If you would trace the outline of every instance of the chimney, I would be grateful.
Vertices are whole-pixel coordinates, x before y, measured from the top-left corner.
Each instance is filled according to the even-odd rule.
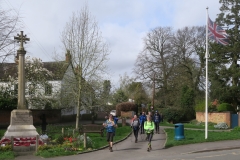
[[[67,50],[67,53],[65,54],[66,60],[65,61],[69,63],[71,62],[71,57],[70,50]]]

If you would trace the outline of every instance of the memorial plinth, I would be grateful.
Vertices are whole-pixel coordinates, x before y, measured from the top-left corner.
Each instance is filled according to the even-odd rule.
[[[36,137],[38,134],[35,127],[33,125],[33,121],[32,112],[29,110],[13,110],[11,113],[11,117],[10,124],[7,130],[4,135],[5,138],[11,138],[11,136],[18,137]]]
[[[28,110],[25,104],[25,67],[24,69],[25,63],[25,56],[26,52],[24,49],[23,43],[30,40],[29,38],[26,38],[26,35],[23,35],[23,31],[21,31],[21,34],[16,37],[13,38],[19,42],[20,42],[20,47],[18,51],[17,52],[17,59],[16,61],[18,65],[18,105],[17,110],[12,110],[11,115],[10,124],[5,133],[4,136],[0,142],[0,146],[5,146],[7,144],[12,143],[13,147],[13,150],[18,151],[27,151],[34,150],[34,146],[38,143],[38,138],[36,138],[38,134],[35,127],[33,126],[33,122],[32,111]]]

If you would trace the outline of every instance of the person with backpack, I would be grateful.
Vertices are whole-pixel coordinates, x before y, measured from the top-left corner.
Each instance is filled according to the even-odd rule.
[[[134,115],[134,116],[132,120],[131,127],[133,130],[133,131],[135,138],[135,143],[139,142],[138,141],[138,134],[140,126],[140,121],[138,117],[136,116],[138,115]]]
[[[148,145],[148,150],[147,148],[148,153],[152,148],[151,145],[151,141],[153,137],[153,133],[155,128],[155,125],[152,120],[150,115],[148,115],[147,118],[147,120],[144,124],[144,129],[147,135]]]
[[[139,118],[140,122],[140,134],[144,134],[144,123],[147,119],[145,114],[143,111],[142,114]]]
[[[155,133],[159,133],[157,134],[161,133],[159,131],[159,126],[161,119],[161,117],[157,110],[156,109],[154,116],[153,115],[153,119],[155,126]]]
[[[103,126],[106,128],[107,136],[107,141],[109,144],[109,148],[110,152],[113,152],[113,138],[115,135],[115,129],[117,126],[117,125],[113,118],[113,115],[110,114],[109,117],[110,118],[106,120],[104,124],[103,122]]]

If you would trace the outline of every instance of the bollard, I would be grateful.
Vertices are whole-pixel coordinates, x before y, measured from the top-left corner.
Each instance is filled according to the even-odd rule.
[[[64,136],[64,128],[62,128],[62,136]]]
[[[35,151],[37,152],[38,151],[39,141],[39,135],[37,135],[36,138],[36,146]]]
[[[11,145],[13,151],[14,149],[14,138],[15,137],[11,136]]]
[[[73,129],[73,138],[75,134],[75,129]]]
[[[126,126],[126,118],[122,118],[122,126]]]
[[[87,140],[86,133],[82,134],[84,135],[84,147],[86,150],[87,144]]]

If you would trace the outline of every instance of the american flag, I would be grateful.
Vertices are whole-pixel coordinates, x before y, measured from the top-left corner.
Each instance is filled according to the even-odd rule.
[[[209,38],[216,41],[216,43],[220,44],[225,45],[229,44],[229,41],[228,36],[225,30],[223,29],[215,23],[213,22],[212,21],[209,17],[208,19],[208,34]]]

